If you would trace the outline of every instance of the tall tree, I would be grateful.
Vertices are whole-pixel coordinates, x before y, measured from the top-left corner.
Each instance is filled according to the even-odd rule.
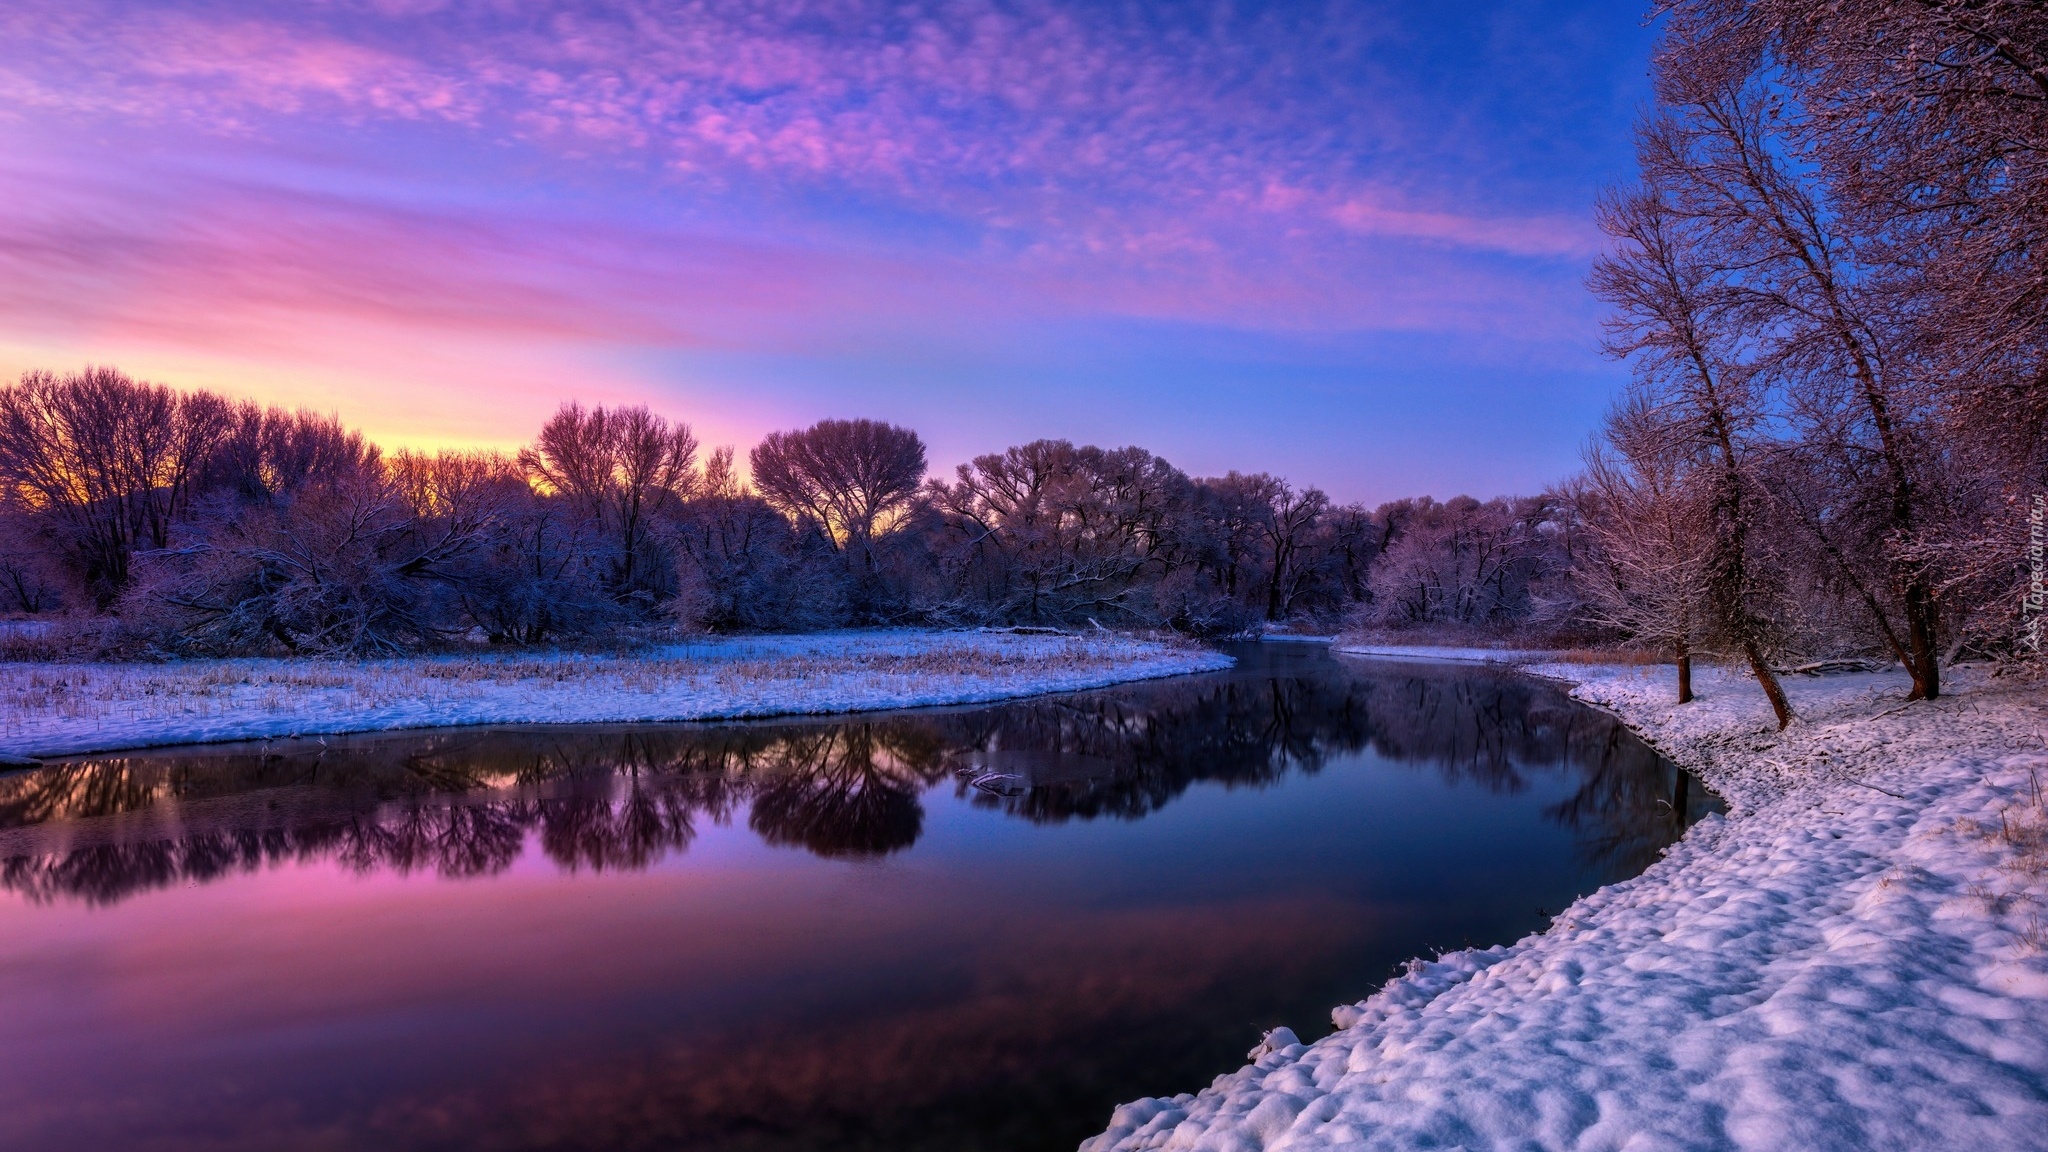
[[[1734,303],[1703,250],[1712,240],[1702,228],[1674,211],[1661,188],[1650,185],[1604,196],[1596,211],[1601,228],[1616,241],[1615,250],[1598,260],[1590,277],[1590,288],[1613,308],[1603,344],[1610,355],[1632,362],[1637,401],[1709,461],[1706,483],[1706,527],[1711,539],[1706,564],[1706,587],[1717,630],[1740,651],[1769,700],[1781,729],[1790,723],[1793,711],[1767,659],[1771,626],[1759,603],[1764,590],[1753,543],[1763,504],[1749,453],[1762,415],[1753,367],[1743,362],[1729,312]]]
[[[1831,456],[1817,480],[1836,481],[1838,516],[1802,518],[1801,522],[1820,529],[1832,518],[1843,526],[1822,542],[1824,555],[1850,560],[1852,552],[1867,551],[1885,574],[1881,587],[1889,604],[1869,595],[1875,626],[1913,677],[1912,699],[1939,695],[1936,598],[1921,546],[1924,439],[1915,428],[1926,407],[1902,355],[1894,354],[1895,333],[1884,300],[1815,184],[1789,164],[1778,100],[1750,85],[1706,89],[1668,78],[1662,88],[1671,111],[1647,124],[1642,152],[1645,177],[1671,193],[1674,208],[1697,222],[1728,304],[1724,313],[1759,350],[1758,364],[1786,391],[1791,415],[1802,422],[1806,452]]]
[[[694,490],[697,442],[687,423],[672,423],[643,406],[615,409],[585,408],[573,402],[563,405],[543,427],[533,447],[521,451],[517,460],[532,480],[562,497],[608,536],[612,546],[612,586],[620,598],[648,592],[656,558],[650,555],[655,515],[674,508]]]
[[[914,431],[878,421],[827,419],[801,430],[771,433],[749,454],[753,483],[766,500],[792,518],[809,520],[824,530],[835,547],[845,550],[870,571],[874,563],[873,542],[906,511],[925,477],[926,449]]]
[[[1602,438],[1587,450],[1585,476],[1576,495],[1592,547],[1575,558],[1574,572],[1587,615],[1597,624],[1668,647],[1676,663],[1678,703],[1692,701],[1692,650],[1703,628],[1707,602],[1713,531],[1705,512],[1699,446],[1650,407],[1639,393],[1608,414]]]
[[[107,607],[130,585],[135,550],[168,547],[173,525],[191,502],[204,463],[230,430],[233,410],[226,400],[207,391],[180,393],[159,385],[137,382],[115,369],[89,366],[78,373],[27,372],[15,385],[0,387],[0,499],[44,521],[63,546],[100,607]]]

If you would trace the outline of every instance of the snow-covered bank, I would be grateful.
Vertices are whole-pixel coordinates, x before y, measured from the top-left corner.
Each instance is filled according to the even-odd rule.
[[[367,662],[208,659],[161,665],[0,663],[0,755],[42,756],[167,744],[469,724],[677,721],[827,713],[983,702],[1224,668],[1231,658],[1197,647],[1131,638],[963,632],[885,632],[701,640],[624,656],[555,653],[423,658]]]
[[[1407,645],[1346,643],[1339,640],[1332,649],[1337,653],[1387,659],[1405,659],[1435,662],[1500,664],[1524,664],[1555,657],[1555,653],[1542,650],[1424,645]]]
[[[2048,1147],[2048,772],[2048,710],[2041,687],[1959,669],[1947,699],[1905,706],[1902,673],[1788,680],[1800,721],[1781,736],[1753,683],[1721,670],[1702,670],[1699,703],[1670,705],[1670,668],[1547,666],[1535,671],[1579,683],[1574,694],[1613,710],[1730,800],[1732,817],[1706,819],[1643,876],[1599,890],[1560,914],[1549,931],[1508,945],[1420,962],[1368,1000],[1332,1013],[1340,1031],[1307,1047],[1280,1032],[1252,1064],[1196,1094],[1126,1104],[1084,1152],[1147,1149],[1860,1149]]]

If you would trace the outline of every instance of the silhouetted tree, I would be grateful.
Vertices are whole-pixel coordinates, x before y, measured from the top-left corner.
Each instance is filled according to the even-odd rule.
[[[672,510],[695,491],[697,442],[687,424],[669,422],[643,406],[587,409],[573,402],[564,405],[543,426],[534,446],[519,453],[518,461],[536,483],[565,500],[572,510],[597,528],[610,552],[612,591],[622,600],[640,593],[651,600],[658,589],[660,559],[653,545],[655,518]]]
[[[183,393],[133,380],[115,369],[89,366],[79,373],[27,372],[17,384],[0,386],[0,501],[41,521],[101,608],[110,605],[129,586],[135,550],[168,546],[173,526],[189,505],[204,463],[232,428],[232,406],[211,392]]]

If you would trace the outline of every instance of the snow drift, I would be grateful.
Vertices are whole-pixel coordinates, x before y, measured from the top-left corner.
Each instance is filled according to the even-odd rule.
[[[1548,666],[1541,673],[1579,682],[1575,696],[1611,709],[1728,799],[1732,816],[1705,819],[1642,876],[1595,892],[1561,913],[1547,931],[1505,946],[1420,961],[1367,1000],[1334,1010],[1337,1032],[1314,1044],[1264,1044],[1251,1064],[1195,1094],[1127,1103],[1083,1152],[1453,1148],[1712,1149],[2039,1148],[2048,1129],[2048,862],[2042,792],[2048,785],[2048,713],[2037,685],[1996,681],[1979,670],[1958,670],[1952,697],[1904,706],[1904,674],[1863,674],[1789,683],[1801,720],[1781,735],[1759,691],[1736,674],[1708,673],[1697,704],[1670,705],[1669,670]]]

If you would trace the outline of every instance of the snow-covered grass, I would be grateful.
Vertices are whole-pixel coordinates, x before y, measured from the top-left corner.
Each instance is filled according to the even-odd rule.
[[[1554,655],[1545,650],[1431,645],[1379,644],[1340,641],[1333,647],[1337,653],[1388,659],[1406,659],[1433,662],[1507,664],[1524,664]]]
[[[550,653],[429,657],[383,661],[203,660],[160,664],[0,663],[0,754],[43,756],[167,744],[469,724],[676,721],[842,712],[980,702],[1228,667],[1230,658],[1192,645],[1105,635],[1088,637],[969,632],[881,632],[701,640],[625,655]]]
[[[1559,914],[1549,930],[1505,946],[1417,961],[1370,999],[1334,1010],[1337,1033],[1306,1047],[1278,1029],[1247,1066],[1194,1095],[1125,1104],[1084,1152],[1145,1149],[2016,1149],[2048,1146],[2048,731],[2042,684],[1958,669],[1946,699],[1907,706],[1902,673],[1787,679],[1799,721],[1780,735],[1755,685],[1728,669],[1701,669],[1698,703],[1674,706],[1670,668],[1545,665],[1534,672],[1576,682],[1575,695],[1614,711],[1730,801],[1731,816],[1706,818],[1641,877],[1601,889]]]

